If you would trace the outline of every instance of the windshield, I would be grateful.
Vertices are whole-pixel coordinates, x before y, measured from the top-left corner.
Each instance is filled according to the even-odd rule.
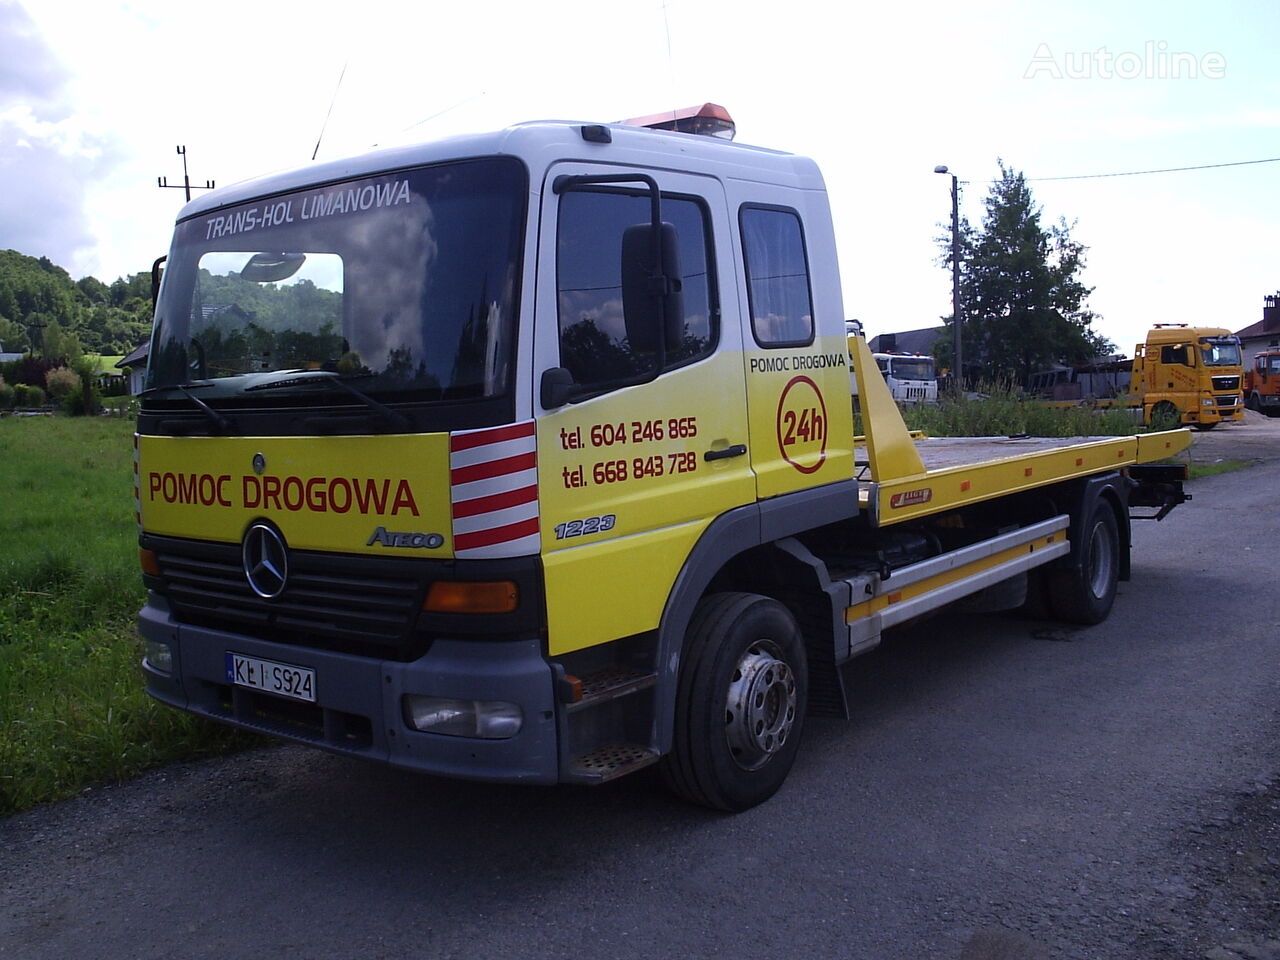
[[[898,379],[907,380],[935,380],[934,363],[931,357],[912,357],[910,358],[893,358],[891,362],[892,376]]]
[[[1200,347],[1203,363],[1207,366],[1241,366],[1241,353],[1239,340],[1233,337],[1220,339],[1210,338],[1201,338]]]
[[[315,187],[201,215],[179,223],[158,303],[147,377],[148,388],[201,384],[201,398],[250,396],[260,403],[265,394],[310,382],[318,391],[341,392],[331,376],[358,378],[361,392],[397,394],[397,399],[428,401],[490,398],[508,392],[512,373],[521,240],[527,184],[522,165],[513,160],[495,158],[446,164]],[[313,377],[279,377],[281,371],[318,371]]]

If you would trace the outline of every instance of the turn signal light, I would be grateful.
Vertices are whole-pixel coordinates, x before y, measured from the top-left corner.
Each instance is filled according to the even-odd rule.
[[[155,576],[160,576],[161,572],[155,553],[152,550],[139,548],[139,559],[141,568],[144,574]]]
[[[423,605],[424,611],[437,613],[492,614],[511,613],[517,609],[519,597],[516,584],[510,581],[490,582],[471,582],[437,581],[431,585]]]

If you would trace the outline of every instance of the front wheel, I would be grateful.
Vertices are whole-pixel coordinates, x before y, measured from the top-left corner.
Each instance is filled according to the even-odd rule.
[[[1094,504],[1083,530],[1084,539],[1079,567],[1049,570],[1048,591],[1050,604],[1055,617],[1065,622],[1089,625],[1100,623],[1108,616],[1115,599],[1120,563],[1120,549],[1118,525],[1115,512],[1107,501],[1100,498]]]
[[[1161,401],[1152,408],[1150,416],[1150,429],[1172,429],[1181,426],[1181,413],[1176,405],[1168,401]]]
[[[1201,432],[1205,432],[1212,429],[1217,425],[1217,421],[1211,422],[1200,422],[1195,424],[1196,429]]]
[[[727,811],[741,811],[765,801],[779,789],[796,757],[807,701],[807,666],[803,640],[794,618],[783,605],[764,596],[742,593],[721,593],[703,598],[691,619],[680,675],[672,751],[662,762],[662,774],[674,792],[693,803]]]

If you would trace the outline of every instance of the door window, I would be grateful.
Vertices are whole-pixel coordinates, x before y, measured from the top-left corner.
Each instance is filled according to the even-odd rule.
[[[560,362],[573,375],[576,395],[594,395],[626,385],[651,379],[661,373],[659,354],[633,349],[627,336],[623,313],[622,240],[627,227],[650,221],[650,195],[612,189],[593,190],[579,189],[566,192],[560,200],[557,245],[557,296]],[[711,353],[717,334],[718,304],[709,260],[710,236],[705,208],[690,198],[662,196],[662,219],[675,227],[678,237],[684,309],[682,335],[677,343],[666,345],[664,368],[683,366]]]
[[[739,213],[753,333],[757,342],[764,347],[806,346],[813,342],[814,326],[809,274],[802,228],[799,217],[793,210],[745,206]]]

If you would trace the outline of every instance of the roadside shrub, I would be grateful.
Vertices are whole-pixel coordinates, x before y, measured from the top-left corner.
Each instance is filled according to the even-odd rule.
[[[0,376],[0,409],[10,409],[13,405],[13,396],[14,392],[12,387],[8,385],[3,376]]]
[[[83,358],[75,362],[73,372],[76,382],[63,400],[63,410],[71,416],[94,416],[101,410],[101,400],[97,386],[98,372],[90,360]]]
[[[61,400],[68,396],[79,384],[80,379],[76,372],[64,366],[54,368],[47,371],[44,378],[48,394],[56,399]]]
[[[13,407],[18,408],[41,407],[46,401],[46,394],[41,388],[24,383],[14,384],[13,391]]]

